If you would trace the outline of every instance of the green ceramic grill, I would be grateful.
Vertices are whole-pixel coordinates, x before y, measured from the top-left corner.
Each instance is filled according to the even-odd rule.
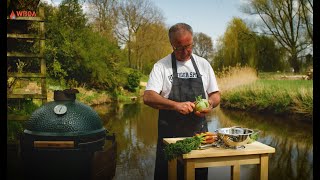
[[[106,136],[106,130],[103,126],[102,121],[99,116],[91,107],[76,100],[76,94],[79,91],[75,89],[68,89],[61,91],[54,91],[54,101],[46,103],[35,111],[33,113],[30,118],[26,123],[22,141],[23,147],[27,149],[34,148],[42,149],[49,148],[54,148],[59,149],[63,148],[74,149],[98,150],[104,145]]]

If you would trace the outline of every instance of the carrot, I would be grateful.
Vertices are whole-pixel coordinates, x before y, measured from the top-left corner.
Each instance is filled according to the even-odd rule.
[[[206,136],[216,136],[216,134],[211,132],[206,132],[206,134],[205,132]]]
[[[196,133],[195,136],[199,137],[201,140],[201,144],[207,144],[214,143],[217,139],[218,137],[216,133],[208,132],[204,132],[200,133]]]
[[[212,136],[206,136],[205,138],[206,142],[208,140],[214,139],[214,137]]]
[[[206,144],[214,143],[216,141],[213,139],[208,139],[210,140],[206,140]]]

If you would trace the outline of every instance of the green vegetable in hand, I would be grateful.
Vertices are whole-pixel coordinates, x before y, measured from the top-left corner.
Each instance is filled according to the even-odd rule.
[[[201,94],[200,96],[196,97],[195,108],[196,111],[201,111],[205,109],[209,108],[209,103],[207,99],[202,99],[202,98]]]

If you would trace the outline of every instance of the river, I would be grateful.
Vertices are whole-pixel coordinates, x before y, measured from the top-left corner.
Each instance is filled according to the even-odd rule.
[[[93,109],[98,112],[103,122],[105,128],[116,137],[115,146],[110,146],[111,143],[107,141],[105,147],[108,149],[103,153],[96,153],[96,164],[92,167],[103,167],[105,174],[113,176],[113,180],[152,180],[154,174],[157,133],[157,124],[158,110],[149,107],[142,103],[119,104],[105,104],[93,106]],[[287,117],[278,117],[262,113],[256,114],[244,112],[239,112],[222,109],[217,106],[207,117],[209,131],[214,131],[219,128],[235,126],[239,126],[261,131],[258,141],[273,147],[277,150],[275,153],[269,155],[269,179],[276,180],[288,179],[293,180],[313,180],[313,140],[312,124],[294,120]],[[8,179],[23,179],[21,161],[17,152],[10,145],[7,154]],[[209,169],[208,180],[229,180],[231,167],[215,167]],[[258,169],[256,165],[242,165],[240,169],[241,180],[253,180],[258,179]],[[95,172],[104,172],[97,168]],[[104,176],[104,180],[109,179]]]
[[[273,147],[276,149],[276,154],[269,154],[269,179],[284,179],[309,180],[313,179],[313,141],[312,124],[282,117],[278,117],[266,114],[256,114],[226,110],[216,107],[207,117],[209,131],[214,131],[218,128],[237,126],[245,127],[261,131],[258,141]],[[116,135],[117,149],[116,168],[114,180],[118,180],[143,179],[148,180],[153,178],[155,163],[155,157],[157,133],[157,121],[158,111],[141,103],[135,103],[131,104],[126,104],[112,105],[108,104],[95,106],[93,107],[102,117],[105,128]],[[219,180],[230,179],[230,167],[215,167],[209,169],[209,179],[215,179]],[[253,180],[258,179],[258,169],[256,165],[241,165],[241,180]]]

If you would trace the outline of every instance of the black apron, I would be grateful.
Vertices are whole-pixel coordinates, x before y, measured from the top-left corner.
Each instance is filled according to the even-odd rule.
[[[156,166],[155,168],[154,179],[164,180],[168,178],[168,167],[167,162],[165,158],[163,150],[164,146],[163,142],[163,138],[182,137],[189,137],[193,136],[197,133],[204,132],[208,131],[207,123],[205,117],[201,117],[197,116],[192,112],[186,115],[184,115],[176,111],[170,110],[159,110],[158,125],[158,137],[156,157]],[[193,57],[191,55],[191,60],[194,68],[197,74],[197,78],[190,78],[186,79],[182,78],[178,78],[176,60],[175,56],[172,52],[171,56],[172,62],[173,76],[172,87],[168,99],[178,102],[183,102],[187,101],[194,102],[196,97],[200,95],[205,99],[205,92],[203,86],[201,75],[195,62]],[[207,179],[208,169],[206,168],[197,168],[195,172],[197,180],[200,179]],[[178,179],[183,179],[183,166],[178,161],[177,165],[178,173]]]

